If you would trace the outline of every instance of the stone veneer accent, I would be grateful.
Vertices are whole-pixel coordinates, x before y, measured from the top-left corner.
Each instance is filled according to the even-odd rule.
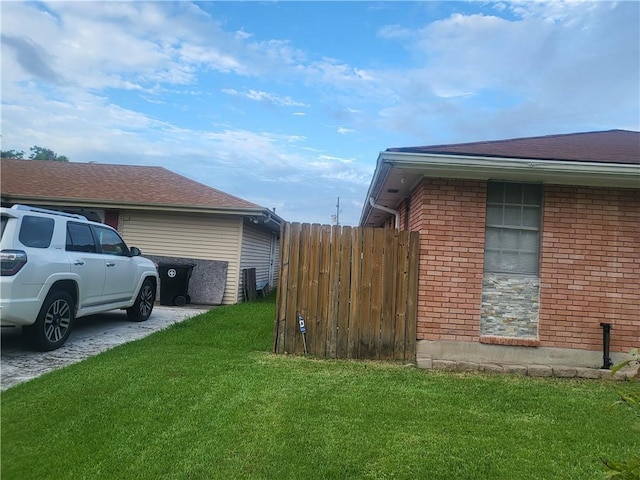
[[[480,329],[480,335],[490,337],[531,338],[535,339],[538,335],[539,314],[540,306],[540,282],[538,276],[484,273],[483,282],[482,303]]]

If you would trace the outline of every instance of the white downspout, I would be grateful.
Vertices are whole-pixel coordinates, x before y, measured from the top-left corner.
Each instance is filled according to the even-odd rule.
[[[374,203],[373,197],[369,197],[369,202],[371,206],[372,207],[395,215],[395,228],[399,230],[400,226],[400,215],[399,211],[380,205]]]

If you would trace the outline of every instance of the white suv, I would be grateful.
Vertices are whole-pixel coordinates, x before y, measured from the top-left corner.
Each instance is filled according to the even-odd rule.
[[[141,257],[141,251],[135,247],[128,248],[116,230],[106,225],[88,220],[84,216],[15,204],[12,208],[0,208],[1,229],[0,238],[0,319],[2,325],[22,326],[27,339],[34,348],[43,351],[53,350],[63,345],[68,338],[75,318],[116,309],[125,309],[131,321],[146,321],[152,312],[159,281],[157,268],[151,260]]]

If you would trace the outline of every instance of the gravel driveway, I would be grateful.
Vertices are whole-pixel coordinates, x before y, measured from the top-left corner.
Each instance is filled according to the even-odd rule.
[[[139,339],[164,328],[207,311],[213,307],[189,305],[184,307],[170,307],[156,305],[150,318],[146,322],[137,323],[128,321],[124,311],[116,311],[77,319],[69,339],[62,348],[49,352],[37,352],[29,350],[23,343],[20,328],[10,327],[1,327],[0,379],[1,389],[5,390],[15,385],[67,365],[73,364],[93,355],[127,342]]]

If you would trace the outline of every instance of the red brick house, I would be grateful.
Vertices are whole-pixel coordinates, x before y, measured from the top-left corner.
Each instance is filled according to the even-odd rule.
[[[640,348],[640,132],[615,130],[448,145],[388,149],[380,154],[361,219],[361,226],[384,226],[419,231],[421,240],[417,332],[418,336],[417,361],[422,367],[461,366],[470,363],[508,365],[536,365],[598,368],[607,362],[603,353],[603,324],[612,324],[610,340],[611,357],[615,363],[633,348]]]

